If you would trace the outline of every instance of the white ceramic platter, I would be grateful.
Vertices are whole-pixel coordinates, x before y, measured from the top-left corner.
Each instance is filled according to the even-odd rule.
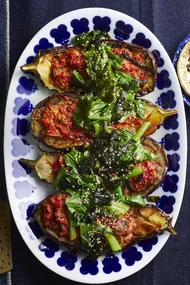
[[[35,159],[38,155],[37,143],[29,133],[29,123],[32,110],[37,103],[52,93],[42,86],[40,81],[30,73],[24,74],[19,68],[37,54],[38,50],[60,45],[69,42],[74,35],[94,29],[104,29],[110,33],[111,37],[141,45],[153,51],[158,60],[158,81],[154,92],[145,97],[165,109],[177,109],[178,114],[166,120],[164,124],[153,136],[158,142],[163,144],[167,152],[169,163],[169,171],[161,187],[154,193],[161,196],[161,201],[158,206],[168,214],[172,215],[174,225],[178,216],[182,201],[185,181],[187,148],[186,141],[186,123],[182,96],[175,71],[167,53],[156,37],[145,27],[133,18],[119,12],[102,8],[87,8],[65,14],[55,19],[42,28],[34,37],[27,46],[19,59],[12,77],[8,95],[5,119],[4,148],[5,166],[8,193],[13,216],[23,239],[34,255],[47,267],[58,274],[69,279],[86,283],[105,283],[124,278],[138,271],[146,265],[156,256],[168,239],[169,234],[165,233],[131,247],[122,253],[101,257],[96,261],[87,261],[83,256],[70,254],[66,249],[53,243],[44,236],[31,214],[33,206],[52,192],[52,188],[39,181],[35,174],[21,167],[18,161],[20,157]]]

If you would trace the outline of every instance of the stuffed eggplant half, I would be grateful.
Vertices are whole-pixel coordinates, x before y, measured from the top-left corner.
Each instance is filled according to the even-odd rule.
[[[145,48],[131,44],[125,43],[120,41],[112,40],[107,33],[100,31],[90,31],[92,32],[82,34],[73,38],[74,44],[69,46],[62,46],[40,51],[32,63],[21,66],[22,71],[29,71],[34,73],[41,79],[45,86],[52,90],[55,90],[61,93],[67,90],[75,89],[76,90],[92,90],[106,101],[110,100],[110,96],[115,96],[121,88],[127,89],[129,84],[128,79],[128,75],[132,76],[135,81],[139,82],[138,90],[138,94],[144,95],[154,90],[156,79],[157,62],[153,54]]]
[[[95,137],[99,135],[103,131],[106,126],[117,130],[124,129],[137,131],[144,122],[150,122],[150,126],[144,134],[146,136],[151,134],[156,131],[167,117],[176,114],[176,110],[164,110],[148,101],[134,98],[131,92],[129,93],[122,93],[118,99],[110,103],[103,102],[101,99],[91,93],[78,97],[77,97],[76,93],[66,93],[58,95],[52,95],[37,104],[32,114],[30,128],[31,134],[45,145],[52,149],[61,150],[75,146],[83,146],[93,141]]]
[[[56,189],[61,190],[67,188],[76,189],[83,187],[91,189],[91,195],[97,196],[96,198],[101,200],[101,196],[107,195],[108,201],[115,192],[121,193],[121,200],[125,199],[122,195],[126,197],[132,194],[139,194],[146,196],[159,186],[163,180],[167,171],[168,165],[167,157],[163,147],[151,138],[147,137],[140,138],[148,127],[149,123],[145,122],[142,126],[136,133],[127,131],[122,129],[118,131],[113,129],[109,129],[96,138],[89,146],[82,150],[73,149],[66,153],[43,153],[41,157],[34,161],[21,158],[20,162],[32,167],[36,172],[40,179],[48,183],[54,184]],[[97,190],[102,193],[97,194]]]
[[[79,194],[58,193],[48,197],[38,204],[35,210],[34,215],[48,236],[61,244],[66,245],[70,248],[74,248],[76,251],[83,252],[94,258],[94,257],[111,252],[117,252],[138,241],[155,235],[162,231],[167,230],[172,234],[177,235],[174,229],[171,225],[172,218],[164,213],[156,207],[152,205],[147,205],[143,207],[131,205],[115,201],[111,201],[109,205],[105,206],[100,206],[94,205],[89,208]]]

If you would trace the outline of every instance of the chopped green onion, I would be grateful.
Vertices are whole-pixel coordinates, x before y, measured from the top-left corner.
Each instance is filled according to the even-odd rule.
[[[116,252],[122,249],[121,248],[121,247],[118,241],[109,227],[106,227],[104,231],[103,232],[103,233],[107,240],[109,244],[112,251],[112,252]]]
[[[69,213],[69,237],[71,241],[76,239],[77,235],[76,234],[76,229],[74,225],[73,224],[73,218],[70,212]]]
[[[133,140],[137,142],[137,141],[141,140],[140,139],[148,129],[150,127],[151,123],[149,122],[144,122],[139,129],[135,135],[134,134]]]
[[[144,207],[146,204],[144,199],[142,195],[138,194],[132,194],[134,195],[130,195],[125,198],[125,201],[126,203],[132,205],[130,204],[140,206]]]
[[[113,201],[112,200],[111,205],[107,206],[105,206],[105,209],[113,213],[114,214],[119,216],[124,214],[129,210],[130,206],[121,202]]]

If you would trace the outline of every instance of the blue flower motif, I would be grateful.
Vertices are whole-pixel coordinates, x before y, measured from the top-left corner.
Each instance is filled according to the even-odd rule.
[[[113,254],[109,254],[111,255],[106,256],[104,260],[102,262],[103,266],[103,270],[106,274],[110,274],[112,272],[119,272],[121,269],[121,264],[119,262],[119,258]]]
[[[39,245],[39,250],[43,252],[44,252],[45,256],[49,258],[52,258],[55,254],[55,252],[59,251],[59,245],[51,240],[47,238]]]
[[[109,17],[105,16],[107,17],[102,17],[102,18],[99,16],[95,16],[93,19],[94,26],[94,30],[103,30],[107,32],[111,31],[110,30],[110,25],[111,21]]]
[[[25,156],[30,150],[30,147],[26,140],[22,139],[22,140],[16,138],[12,140],[11,144],[13,148],[12,151],[12,155],[15,157],[21,156]]]
[[[98,261],[96,260],[85,259],[87,258],[83,259],[81,262],[81,265],[80,270],[81,274],[85,275],[89,273],[89,274],[94,275],[95,275],[99,272],[98,265]]]
[[[47,40],[49,39],[43,38],[42,37],[39,41],[39,44],[35,45],[34,47],[34,51],[36,54],[41,50],[43,50],[54,47],[54,45]]]
[[[34,211],[37,206],[37,204],[33,203],[29,205],[26,211],[26,216],[27,218],[25,219],[29,220],[29,219],[34,217]]]
[[[31,201],[26,201],[28,202],[21,202],[19,205],[19,209],[21,213],[21,216],[23,220],[27,220],[27,209],[28,207],[31,203]],[[28,227],[27,228],[28,230]]]
[[[28,223],[29,226],[33,233],[36,237],[38,240],[39,238],[44,236],[44,233],[41,228],[38,222],[36,221]]]
[[[177,182],[178,184],[179,178],[178,176],[174,174],[175,175],[166,175],[165,179],[164,179],[162,187],[164,192],[168,192],[175,193],[178,189]]]
[[[57,263],[60,267],[64,267],[63,266],[68,270],[70,271],[74,269],[75,268],[75,264],[77,261],[77,259],[76,255],[73,254],[66,251],[65,251],[61,253],[61,257],[57,259]]]
[[[14,136],[18,136],[20,135],[25,136],[29,131],[29,122],[25,119],[14,118],[12,122],[13,127],[12,129],[12,133]]]
[[[165,120],[163,124],[163,126],[166,130],[173,129],[173,130],[177,129],[179,124],[177,120],[178,116],[179,115],[176,115],[169,117],[166,119]]]
[[[27,198],[31,196],[34,191],[34,186],[32,185],[27,181],[17,181],[14,183],[14,187],[16,191],[15,190],[15,195],[17,199],[22,199],[26,197]]]
[[[34,56],[29,56],[26,60],[27,65],[28,64],[30,63],[34,60]]]
[[[151,41],[145,37],[146,36],[142,33],[137,33],[135,39],[132,40],[132,43],[142,46],[146,48],[150,48],[151,44]]]
[[[159,97],[158,98],[156,103],[164,109],[175,108],[176,104],[176,102],[174,98],[175,98],[175,93],[171,90],[169,90],[166,92],[161,93]]]
[[[31,113],[34,108],[33,106],[28,99],[25,99],[18,97],[14,100],[15,106],[13,110],[13,112],[17,115],[26,115],[30,113]]]
[[[38,88],[37,89],[37,85],[36,85],[34,80],[29,78],[29,80],[27,77],[23,76],[19,78],[19,85],[17,87],[17,91],[19,94],[23,94],[30,95],[35,92]]]
[[[130,35],[133,31],[133,27],[129,24],[126,24],[122,21],[117,21],[116,24],[116,28],[114,30],[115,38],[119,40],[125,40],[129,39]]]
[[[54,38],[56,43],[61,44],[63,45],[68,43],[70,36],[70,34],[67,29],[67,28],[68,27],[63,24],[59,25],[56,30],[56,28],[55,28],[50,31],[50,36]]]
[[[180,145],[178,141],[179,139],[179,134],[175,132],[171,134],[166,134],[162,139],[161,143],[165,145],[164,146],[167,151],[172,150],[176,151],[177,150],[178,150]]]
[[[158,63],[158,67],[162,67],[164,65],[164,61],[160,54],[161,53],[157,50],[153,50],[152,52],[154,55]]]
[[[168,171],[170,171],[177,172],[179,169],[179,163],[178,163],[180,159],[180,158],[179,154],[175,153],[171,155],[167,155],[168,159],[168,165],[169,163]]]
[[[29,174],[31,172],[31,168],[28,167],[23,165],[23,167],[18,160],[14,160],[12,163],[13,171],[12,170],[12,175],[16,178],[22,177],[26,177],[28,173]]]
[[[153,246],[157,244],[158,240],[158,237],[155,236],[155,237],[143,240],[138,243],[139,246],[142,247],[145,252],[147,252],[151,251]]]
[[[125,264],[129,266],[132,266],[136,261],[140,261],[142,258],[142,253],[138,251],[136,247],[131,247],[126,250],[122,252],[122,257],[125,261]]]
[[[81,20],[75,19],[74,19],[71,21],[71,25],[73,29],[73,33],[76,35],[77,35],[88,32],[89,30],[89,23],[88,19],[84,18],[79,19]]]
[[[176,199],[175,201],[175,197],[171,196],[169,196],[163,195],[161,198],[159,203],[157,203],[157,207],[158,207],[162,210],[167,214],[171,214],[173,211],[173,204],[174,206]]]
[[[169,88],[171,85],[171,80],[169,78],[169,72],[167,70],[163,70],[159,73],[157,73],[157,88],[161,90],[165,88]]]

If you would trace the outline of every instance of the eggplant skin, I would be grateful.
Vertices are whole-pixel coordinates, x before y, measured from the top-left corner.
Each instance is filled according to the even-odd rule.
[[[144,197],[148,195],[158,188],[159,186],[163,181],[167,173],[168,167],[168,161],[166,153],[163,147],[163,146],[158,143],[153,139],[149,137],[143,137],[141,140],[142,145],[156,156],[156,159],[152,161],[146,161],[139,164],[143,169],[143,166],[143,165],[148,163],[149,167],[146,165],[145,170],[144,168],[145,176],[143,174],[133,178],[129,179],[126,184],[124,192],[126,196],[134,192],[142,194]],[[149,169],[151,169],[151,163],[154,163],[153,167],[154,167],[155,176],[150,180],[153,180],[147,186],[146,177],[146,172],[149,172]]]
[[[114,234],[120,245],[122,250],[129,246],[144,239],[152,237],[165,230],[170,232],[173,236],[177,234],[171,224],[172,220],[171,216],[167,215],[154,205],[146,205],[145,207],[131,206],[129,210],[123,215],[117,218],[108,218],[98,217],[97,223],[101,222],[101,225],[110,226],[112,229]],[[80,243],[80,234],[78,230],[77,238],[73,241],[70,241],[69,235],[63,235],[62,233],[64,228],[63,219],[64,216],[67,220],[66,223],[69,228],[69,224],[68,213],[66,207],[64,204],[65,199],[70,195],[62,192],[51,195],[47,197],[42,201],[38,204],[34,211],[34,217],[39,223],[41,227],[48,237],[52,239],[56,242],[75,250],[79,252],[83,251]],[[51,201],[56,201],[56,204],[59,199],[63,201],[62,208],[58,209],[55,207],[51,208]],[[48,213],[50,218],[50,222],[54,221],[52,224],[45,225],[46,206],[48,209]],[[108,254],[111,251],[109,247],[106,248]],[[59,221],[57,224],[54,219]]]
[[[83,146],[85,143],[90,141],[90,140],[84,130],[80,128],[77,128],[78,131],[81,132],[81,137],[79,133],[77,138],[69,138],[63,135],[57,136],[59,135],[48,135],[46,132],[46,128],[41,122],[44,113],[50,104],[52,107],[54,104],[55,108],[60,103],[66,98],[69,100],[71,100],[72,104],[77,104],[79,100],[75,97],[76,93],[65,93],[63,94],[58,94],[50,96],[38,103],[32,113],[30,125],[30,131],[33,136],[39,141],[43,143],[46,146],[53,149],[57,150],[61,150],[74,147]],[[48,118],[48,120],[50,119],[52,118]],[[74,109],[73,112],[74,114]]]

